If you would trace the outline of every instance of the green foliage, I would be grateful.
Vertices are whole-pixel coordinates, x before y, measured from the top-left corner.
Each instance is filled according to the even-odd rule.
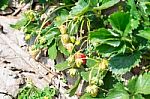
[[[56,59],[57,55],[56,43],[54,43],[56,42],[52,43],[48,49],[48,54],[50,59]]]
[[[150,28],[147,28],[138,32],[141,32],[138,34],[137,35],[149,40],[150,40]]]
[[[1,1],[0,6],[0,10],[5,10],[8,6],[10,0],[1,0],[0,3]]]
[[[54,22],[57,27],[61,26],[67,19],[67,18],[69,14],[70,13],[66,10],[63,10],[59,12],[61,13],[57,15],[59,16],[56,17]]]
[[[150,94],[150,85],[149,87],[150,81],[150,73],[145,73],[144,75],[140,75],[137,79],[136,83],[135,84],[135,93],[138,94]]]
[[[101,10],[109,8],[113,6],[119,2],[119,0],[102,0],[102,5],[98,7],[95,7],[94,10]]]
[[[95,31],[91,31],[89,36],[92,42],[93,41],[93,42],[106,42],[107,40],[112,40],[115,39],[114,37],[116,36],[117,37],[117,35],[115,35],[110,32],[107,29],[104,28],[100,28],[101,29],[95,30]],[[116,39],[117,39],[117,38]]]
[[[129,99],[129,95],[122,84],[121,83],[117,83],[114,87],[114,88],[110,90],[107,97],[105,98],[108,99]]]
[[[56,93],[56,89],[53,87],[46,87],[43,89],[38,89],[37,87],[30,83],[27,84],[27,85],[20,89],[20,91],[19,91],[17,99],[53,99],[53,98]]]
[[[11,25],[11,27],[17,29],[21,29],[21,27],[25,26],[27,24],[28,20],[26,17],[24,17],[14,25]]]
[[[58,50],[62,53],[67,56],[69,56],[69,53],[65,48],[62,43],[63,42],[58,42]]]
[[[89,7],[88,3],[84,0],[80,0],[76,3],[74,4],[77,5],[71,8],[72,10],[70,12],[71,15],[76,16],[77,15],[78,16],[83,14],[88,11]]]
[[[67,4],[66,5],[74,3],[73,0],[63,0],[63,3]]]
[[[117,12],[113,14],[112,14],[109,19],[109,21],[111,25],[114,30],[120,33],[120,35],[124,36],[122,32],[125,32],[125,30],[128,24],[129,24],[130,18],[130,14],[129,13],[121,12]]]
[[[132,70],[130,69],[138,65],[139,64],[141,55],[140,52],[134,52],[134,53],[127,55],[129,54],[124,55],[120,55],[114,56],[115,57],[111,58],[109,64],[110,62],[110,69],[113,73],[118,74],[122,74],[127,73],[125,72]]]
[[[63,62],[58,64],[54,67],[58,70],[61,71],[62,71],[66,69],[70,68],[70,65],[69,67],[67,62]]]
[[[143,73],[145,74],[138,76],[140,77],[136,77],[130,80],[129,81],[127,86],[124,85],[120,83],[115,84],[114,88],[110,90],[107,97],[105,98],[108,99],[117,99],[115,98],[120,99],[135,99],[133,98],[138,99],[146,99],[141,95],[144,94],[150,94],[149,91],[150,93],[149,89],[150,79],[149,81],[150,77],[150,73]],[[131,95],[131,96],[129,95],[130,93]]]
[[[68,93],[72,96],[74,95],[82,79],[88,84],[87,90],[85,87],[85,92],[81,99],[135,99],[148,99],[150,93],[149,82],[149,55],[150,43],[150,24],[149,20],[150,10],[150,5],[149,0],[83,0],[62,0],[57,2],[57,7],[51,12],[50,16],[48,16],[43,20],[41,19],[42,13],[29,10],[23,14],[23,18],[11,27],[22,30],[31,37],[35,37],[34,45],[36,46],[36,49],[41,51],[46,49],[49,58],[54,59],[58,58],[57,53],[61,53],[64,55],[65,61],[60,63],[56,63],[55,68],[59,71],[66,71],[66,73],[70,73],[70,77],[76,77],[78,79],[73,87],[68,90]],[[124,74],[133,71],[139,64],[141,68],[140,73],[142,73],[138,76],[133,76],[133,78],[127,79],[124,78]],[[48,0],[41,1],[42,4],[53,2]]]

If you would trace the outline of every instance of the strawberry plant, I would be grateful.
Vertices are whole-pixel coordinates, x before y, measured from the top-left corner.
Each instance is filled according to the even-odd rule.
[[[77,79],[73,86],[67,91],[71,96],[76,94],[79,85],[82,80],[87,84],[81,97],[82,99],[90,98],[123,99],[132,99],[137,98],[144,99],[148,99],[149,95],[150,75],[149,70],[150,61],[149,63],[150,39],[150,2],[147,0],[83,0],[79,0],[75,2],[74,0],[62,0],[64,1],[59,1],[58,6],[52,11],[46,17],[42,19],[42,16],[46,13],[29,10],[29,12],[25,12],[23,19],[12,26],[18,29],[23,29],[26,35],[24,39],[28,42],[30,39],[35,38],[33,43],[34,47],[33,51],[35,50],[43,51],[45,48],[48,52],[48,57],[55,60],[60,52],[63,54],[65,60],[60,63],[56,63],[55,67],[57,71],[70,74],[71,77],[75,77]],[[132,71],[137,69],[135,68],[140,68],[138,75]]]
[[[46,87],[43,89],[38,89],[33,83],[29,82],[22,88],[21,88],[16,99],[53,99],[53,98],[56,93],[56,91],[54,87]]]

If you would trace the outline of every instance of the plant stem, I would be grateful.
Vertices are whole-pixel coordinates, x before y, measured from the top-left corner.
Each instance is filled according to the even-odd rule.
[[[100,88],[101,90],[107,92],[108,94],[109,91],[102,88]]]

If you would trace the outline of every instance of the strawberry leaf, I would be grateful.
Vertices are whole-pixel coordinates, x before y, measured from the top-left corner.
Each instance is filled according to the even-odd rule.
[[[146,95],[150,94],[150,72],[148,73],[144,73],[144,74],[139,76],[137,79],[135,86],[135,93],[145,94]]]
[[[118,49],[114,47],[107,44],[102,44],[98,46],[97,45],[96,50],[98,50],[99,53],[104,54],[108,54],[108,56],[113,53],[118,51]]]
[[[58,71],[62,71],[71,67],[69,66],[67,61],[63,62],[60,63],[55,65],[55,67]]]
[[[22,19],[18,21],[16,21],[18,22],[14,24],[10,24],[11,27],[19,30],[22,29],[20,28],[27,24],[28,20],[29,21],[26,17],[22,17]]]
[[[135,85],[137,81],[137,77],[133,77],[133,78],[129,80],[127,87],[128,87],[130,93],[134,94],[136,89],[135,86]]]
[[[91,59],[87,59],[86,62],[87,67],[91,68],[92,67],[98,65],[97,62],[97,60]]]
[[[130,96],[130,99],[145,99],[141,94],[138,94]]]
[[[54,23],[58,28],[60,25],[61,25],[67,20],[69,13],[67,10],[62,10],[59,15],[55,18]]]
[[[89,36],[88,36],[91,41],[91,43],[105,43],[109,44],[113,46],[119,46],[120,43],[119,38],[117,38],[118,35],[109,31],[108,30],[104,28],[100,28],[100,29],[93,31],[92,30],[89,34]],[[111,41],[113,42],[110,42]]]
[[[109,19],[109,21],[113,29],[118,32],[122,35],[123,35],[123,33],[125,30],[130,21],[130,14],[129,13],[121,12],[117,12],[113,14],[112,14]]]
[[[69,53],[60,40],[57,44],[58,46],[58,50],[62,53],[67,56],[69,56]]]
[[[75,6],[71,8],[72,10],[70,12],[71,15],[75,16],[79,16],[84,14],[84,13],[88,11],[89,7],[88,3],[86,2],[84,1],[86,0],[79,0],[76,4],[75,2]]]
[[[94,10],[101,10],[106,9],[113,6],[119,2],[121,0],[108,0],[110,1],[106,0],[108,2],[105,2],[105,0],[103,0],[103,4],[102,5],[98,7],[94,7]]]
[[[131,7],[130,12],[133,18],[134,17],[136,19],[140,18],[139,12],[137,10],[136,5],[134,0],[128,0],[128,2],[127,2],[130,7]]]
[[[110,32],[106,29],[104,28],[100,28],[100,29],[93,31],[92,30],[89,34],[89,38],[92,40],[93,39],[97,39],[101,41],[105,40],[109,38],[114,38],[116,36]]]
[[[148,40],[150,40],[150,28],[147,28],[147,29],[139,31],[141,33],[137,34],[137,35],[144,38]]]
[[[125,89],[123,85],[124,84],[118,83],[114,85],[114,88],[109,91],[108,96],[104,99],[129,99],[129,95],[127,91]]]
[[[90,71],[85,72],[87,71],[82,71],[81,74],[82,79],[86,81],[87,83],[89,81],[89,77]]]
[[[57,55],[56,43],[54,42],[49,46],[48,50],[48,54],[50,59],[56,59]]]
[[[148,73],[143,73],[145,74],[138,76],[140,77],[135,77],[129,80],[127,87],[128,87],[129,92],[131,92],[133,94],[143,94],[147,95],[150,94],[150,85],[149,87],[150,83],[150,72]]]
[[[139,64],[140,60],[141,54],[138,50],[137,52],[135,52],[131,54],[122,54],[112,57],[109,62],[110,70],[115,74],[123,74],[127,72],[128,70],[129,72],[131,68],[134,67]]]

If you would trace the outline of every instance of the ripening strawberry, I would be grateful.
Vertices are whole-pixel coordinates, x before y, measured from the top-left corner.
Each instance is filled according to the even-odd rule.
[[[61,36],[61,40],[63,44],[65,44],[69,42],[69,35],[67,34],[62,34]]]
[[[78,52],[75,54],[75,59],[81,59],[82,60],[82,64],[85,65],[86,63],[86,55],[82,53]]]

